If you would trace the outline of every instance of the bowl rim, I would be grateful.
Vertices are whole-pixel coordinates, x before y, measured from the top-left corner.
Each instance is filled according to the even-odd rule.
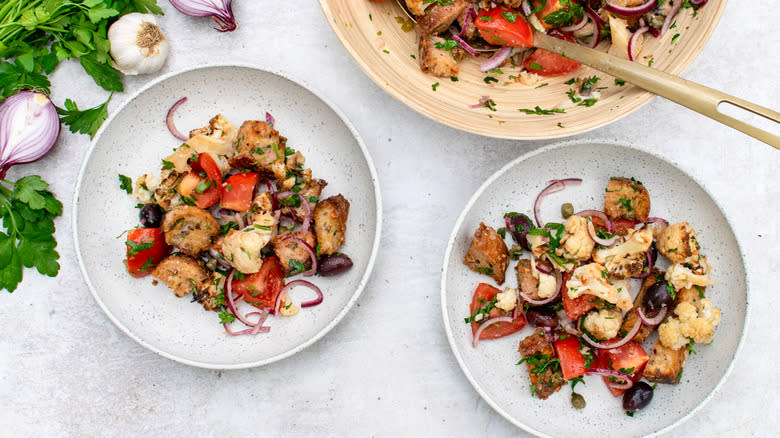
[[[621,111],[603,123],[574,130],[556,135],[542,135],[526,134],[520,129],[513,131],[523,135],[503,135],[494,131],[478,132],[459,125],[449,118],[438,116],[436,111],[427,106],[414,104],[407,99],[403,93],[381,77],[358,53],[356,49],[347,38],[341,27],[336,25],[335,17],[330,7],[330,3],[336,0],[319,0],[320,6],[328,24],[344,48],[361,69],[367,75],[385,92],[409,108],[426,117],[436,122],[458,130],[490,138],[517,140],[551,140],[564,138],[585,133],[603,127],[619,120],[647,105],[656,95],[637,86],[642,91],[636,98],[638,104],[632,108]],[[672,65],[666,72],[676,76],[682,75],[693,63],[710,40],[713,32],[720,22],[728,0],[720,0],[716,11],[713,17],[713,23],[700,34],[702,45],[693,57],[685,62]]]
[[[222,370],[254,368],[282,360],[303,350],[315,343],[332,330],[346,315],[358,300],[365,288],[372,274],[380,245],[383,215],[381,193],[379,180],[373,160],[361,136],[353,124],[338,106],[313,86],[289,73],[274,69],[267,69],[250,63],[208,63],[169,72],[150,81],[135,92],[118,108],[111,113],[101,126],[92,140],[80,168],[73,196],[71,220],[73,225],[74,247],[82,276],[92,295],[108,318],[125,334],[142,346],[168,359],[190,366],[208,369]],[[79,195],[88,164],[104,132],[118,114],[144,93],[171,78],[188,73],[201,70],[224,69],[247,69],[283,78],[301,87],[311,93],[332,110],[341,120],[355,139],[366,162],[374,189],[376,215],[374,240],[366,269],[351,297],[342,310],[327,324],[306,341],[287,351],[262,360],[228,364],[219,364],[183,358],[155,347],[135,334],[119,321],[99,296],[88,274],[82,257],[79,236]]]
[[[721,388],[733,369],[737,358],[741,353],[746,340],[750,317],[750,276],[745,264],[746,256],[737,234],[734,230],[733,221],[712,192],[695,177],[682,168],[674,161],[654,151],[645,150],[632,143],[625,141],[620,142],[602,138],[568,140],[541,147],[523,154],[501,167],[485,180],[469,199],[456,220],[449,238],[442,265],[440,285],[440,300],[443,322],[449,344],[461,370],[469,382],[485,402],[509,422],[532,434],[543,437],[553,437],[543,432],[535,429],[515,419],[492,399],[471,374],[458,350],[448,315],[446,303],[446,281],[448,273],[448,263],[451,257],[458,231],[462,226],[468,212],[491,184],[515,166],[529,158],[555,150],[590,144],[599,144],[622,147],[649,155],[674,167],[690,178],[703,189],[723,215],[734,237],[745,273],[745,315],[740,338],[729,365],[711,392],[693,409],[673,423],[644,436],[649,437],[656,437],[668,432],[688,420],[710,401]]]

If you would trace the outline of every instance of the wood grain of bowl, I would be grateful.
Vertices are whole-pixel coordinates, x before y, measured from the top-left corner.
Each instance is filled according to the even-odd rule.
[[[465,57],[456,83],[447,78],[438,78],[420,71],[418,63],[418,37],[415,30],[404,32],[401,25],[407,18],[403,10],[392,0],[377,2],[366,0],[320,0],[321,7],[330,25],[348,52],[360,66],[379,86],[406,105],[431,119],[458,129],[491,137],[513,139],[548,139],[564,137],[588,131],[607,124],[631,113],[650,101],[654,95],[630,84],[618,87],[612,77],[585,66],[567,75],[544,78],[535,85],[528,86],[509,79],[510,74],[516,76],[519,70],[515,67],[502,68],[503,74],[482,74],[478,65],[488,57],[484,54],[479,58]],[[694,15],[692,9],[682,9],[675,20],[677,25],[661,38],[648,37],[637,61],[648,64],[652,58],[652,67],[674,74],[680,74],[694,61],[714,30],[726,5],[726,0],[711,0]],[[521,108],[533,109],[537,106],[547,110],[568,101],[566,93],[572,86],[564,83],[574,77],[583,78],[599,75],[598,87],[603,87],[599,101],[592,107],[577,106],[568,108],[561,114],[544,115],[526,114],[517,110]],[[468,106],[478,103],[483,96],[489,96],[495,103],[495,112],[483,107],[474,109]],[[499,82],[486,84],[485,76],[494,76]],[[598,48],[606,50],[609,42],[602,42]],[[673,45],[670,41],[679,33]]]

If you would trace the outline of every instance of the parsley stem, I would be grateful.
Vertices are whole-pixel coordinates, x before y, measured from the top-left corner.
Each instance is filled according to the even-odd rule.
[[[13,230],[8,230],[8,235],[14,238],[18,233],[18,227],[14,215],[11,204],[7,198],[11,192],[1,186],[0,187],[0,195],[1,193],[0,199],[6,206]]]

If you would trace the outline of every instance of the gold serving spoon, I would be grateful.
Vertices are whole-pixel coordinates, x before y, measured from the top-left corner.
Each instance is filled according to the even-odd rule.
[[[656,69],[583,46],[553,37],[541,32],[534,31],[534,47],[565,55],[566,57],[623,80],[655,94],[677,103],[751,136],[780,150],[780,136],[776,135],[719,111],[718,107],[722,104],[729,105],[736,109],[749,112],[774,122],[780,125],[780,113],[719,91]],[[396,0],[411,20],[416,19],[406,8],[403,0]]]

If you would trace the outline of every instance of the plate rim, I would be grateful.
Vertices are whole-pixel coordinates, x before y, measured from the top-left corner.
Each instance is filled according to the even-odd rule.
[[[709,189],[696,177],[687,172],[674,161],[657,152],[645,150],[630,142],[612,140],[601,138],[568,140],[548,145],[522,154],[497,170],[485,180],[471,196],[459,215],[454,225],[446,248],[441,271],[440,288],[440,302],[443,322],[450,348],[466,378],[484,401],[507,421],[536,436],[553,438],[553,436],[533,428],[514,418],[494,401],[481,386],[470,372],[458,350],[448,316],[446,301],[446,281],[448,270],[448,263],[455,245],[455,240],[468,212],[489,186],[513,167],[528,159],[554,150],[589,144],[601,144],[620,147],[647,154],[672,166],[683,173],[703,189],[723,215],[734,237],[745,274],[745,316],[739,341],[729,364],[725,371],[711,392],[689,412],[671,424],[651,433],[642,436],[647,437],[657,437],[672,430],[688,420],[708,403],[720,389],[731,373],[745,343],[749,326],[751,302],[749,270],[745,266],[746,255],[729,215]]]
[[[496,134],[495,131],[477,132],[458,125],[447,118],[438,117],[434,111],[427,108],[411,104],[401,92],[393,87],[377,73],[360,57],[354,46],[350,44],[342,30],[336,23],[335,17],[330,6],[330,0],[319,0],[320,7],[332,31],[337,37],[342,46],[365,74],[381,89],[409,108],[433,121],[457,130],[490,138],[514,140],[555,140],[586,133],[611,124],[631,114],[650,103],[658,95],[637,86],[642,92],[637,96],[639,103],[635,107],[615,116],[602,124],[587,127],[556,135],[506,135]],[[680,77],[695,62],[701,52],[710,40],[721,19],[729,0],[721,0],[713,18],[713,25],[705,29],[702,35],[703,41],[702,46],[696,54],[687,62],[674,65],[664,72]],[[523,130],[514,130],[519,134],[523,134]]]
[[[361,136],[353,124],[336,104],[326,97],[315,87],[291,74],[275,69],[269,69],[248,63],[207,63],[174,71],[161,75],[142,86],[108,116],[93,138],[81,164],[73,195],[71,221],[73,228],[74,247],[82,278],[87,285],[91,294],[109,320],[125,334],[140,345],[161,356],[179,363],[199,368],[221,370],[254,368],[282,360],[300,352],[317,342],[332,330],[349,312],[362,294],[373,272],[381,239],[383,214],[380,184],[374,162]],[[155,347],[135,334],[119,321],[99,296],[88,274],[81,253],[78,216],[79,210],[78,201],[87,166],[104,132],[118,114],[144,93],[168,79],[191,72],[215,68],[236,68],[253,70],[285,79],[301,87],[314,95],[338,116],[356,140],[368,167],[374,190],[376,214],[375,233],[371,252],[366,269],[351,297],[342,310],[327,324],[306,341],[285,352],[261,360],[228,364],[219,364],[183,358]]]

